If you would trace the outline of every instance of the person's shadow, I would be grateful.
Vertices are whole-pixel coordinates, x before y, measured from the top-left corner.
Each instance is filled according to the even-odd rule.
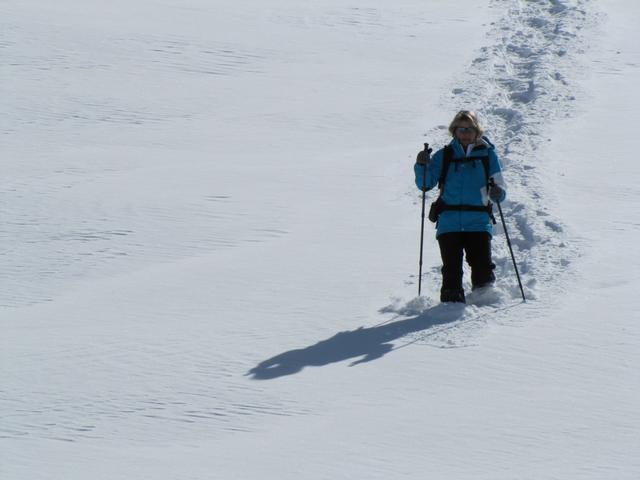
[[[350,359],[355,359],[350,366],[370,361],[380,358],[394,349],[392,341],[412,333],[427,330],[435,326],[453,322],[461,318],[464,312],[464,304],[446,305],[441,304],[426,310],[419,315],[411,318],[366,328],[362,327],[352,331],[340,332],[325,340],[301,349],[292,350],[279,354],[260,363],[249,371],[247,375],[256,380],[267,380],[297,373],[308,366],[322,366]]]

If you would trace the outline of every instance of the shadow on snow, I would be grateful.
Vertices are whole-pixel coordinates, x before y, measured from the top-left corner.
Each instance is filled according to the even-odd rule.
[[[389,323],[385,323],[372,327],[361,327],[352,331],[340,332],[327,339],[305,348],[292,350],[282,353],[262,362],[250,370],[247,375],[257,380],[267,380],[298,373],[307,366],[322,366],[350,359],[356,359],[349,365],[352,366],[380,358],[394,349],[392,342],[409,334],[426,330],[435,326],[454,322],[462,317],[464,313],[464,305],[438,305],[429,309],[414,317]]]

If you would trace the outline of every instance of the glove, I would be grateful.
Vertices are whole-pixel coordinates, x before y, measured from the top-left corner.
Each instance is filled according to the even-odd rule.
[[[428,165],[430,161],[430,156],[432,149],[427,147],[426,148],[428,149],[421,151],[417,154],[416,163],[421,165],[428,166]]]
[[[488,195],[490,199],[490,200],[494,202],[498,202],[502,199],[505,192],[504,189],[494,183],[493,183],[489,185]]]
[[[429,158],[425,153],[427,152],[421,151],[417,154],[416,163],[418,164],[427,166],[429,162]]]

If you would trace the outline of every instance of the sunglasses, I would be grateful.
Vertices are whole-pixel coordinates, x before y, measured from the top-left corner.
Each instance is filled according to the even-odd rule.
[[[461,134],[470,133],[475,133],[476,131],[476,129],[472,127],[456,127],[455,129],[456,133],[463,133]]]

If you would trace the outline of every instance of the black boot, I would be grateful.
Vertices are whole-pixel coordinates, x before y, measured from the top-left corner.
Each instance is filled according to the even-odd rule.
[[[491,287],[494,283],[494,281],[495,277],[490,281],[484,283],[472,285],[472,291],[474,291],[480,289],[484,289],[488,287]]]
[[[441,289],[440,301],[444,303],[447,302],[465,303],[465,296],[463,290],[453,289]]]

